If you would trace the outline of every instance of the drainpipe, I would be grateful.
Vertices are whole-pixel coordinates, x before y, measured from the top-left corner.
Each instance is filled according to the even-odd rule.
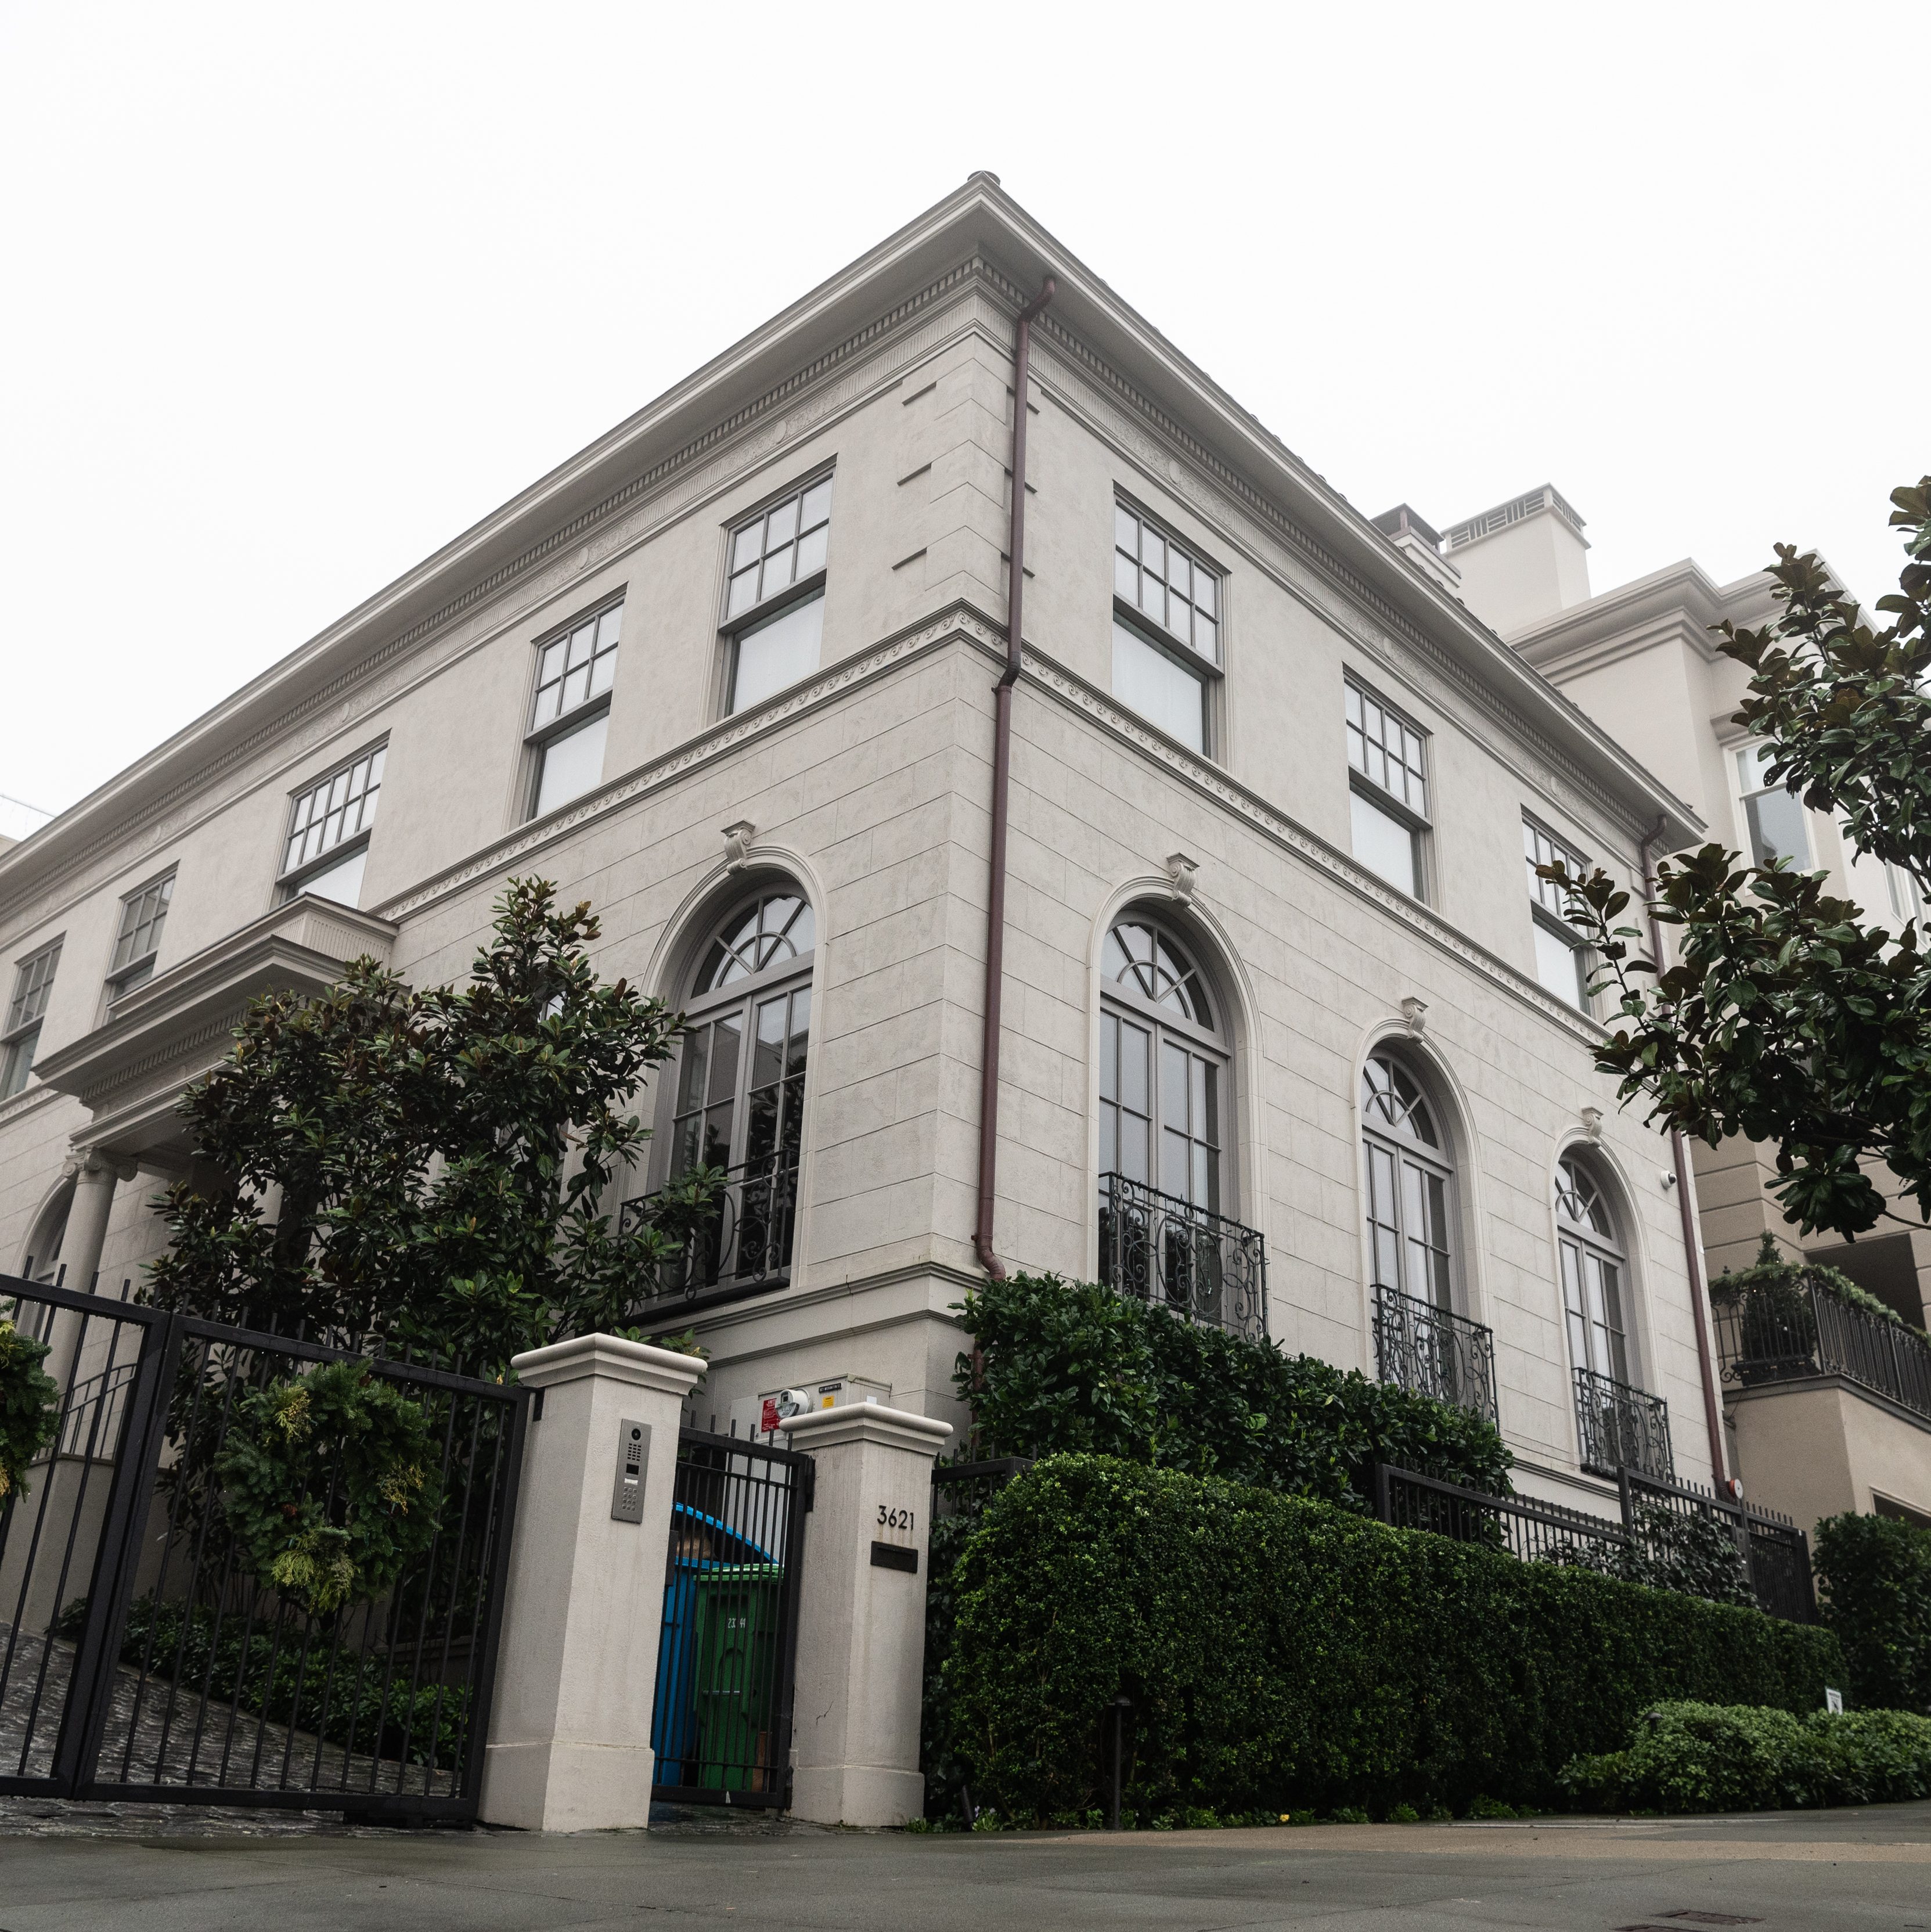
[[[1004,1280],[1006,1274],[994,1249],[1001,1011],[1013,688],[1021,671],[1026,460],[1031,323],[1057,292],[1054,280],[1046,278],[1038,295],[1017,318],[1015,353],[1015,421],[1012,435],[1008,637],[1006,665],[997,686],[983,1037],[978,1207],[973,1245],[981,1264],[994,1280]]]
[[[1691,1203],[1689,1163],[1681,1131],[1672,1127],[1670,1136],[1676,1193],[1678,1202],[1714,1484],[1720,1490],[1729,1489],[1721,1416],[1706,1325],[1707,1298],[1699,1237]],[[1665,837],[1667,818],[1660,818],[1656,829],[1642,840],[1640,853],[1646,911],[1654,957],[1660,974],[1665,960],[1662,930],[1655,911],[1655,884],[1651,862],[1651,849]]]

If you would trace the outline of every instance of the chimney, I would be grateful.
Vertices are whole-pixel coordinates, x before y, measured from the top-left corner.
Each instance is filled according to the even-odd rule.
[[[1504,637],[1522,631],[1591,598],[1583,520],[1552,485],[1544,484],[1455,526],[1446,534],[1447,561],[1459,574],[1461,598],[1474,614]]]
[[[1382,532],[1420,573],[1451,596],[1462,597],[1459,572],[1441,555],[1441,536],[1405,502],[1372,519],[1375,527]]]

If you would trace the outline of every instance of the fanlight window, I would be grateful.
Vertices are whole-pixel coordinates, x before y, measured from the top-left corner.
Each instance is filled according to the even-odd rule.
[[[1372,1054],[1363,1070],[1361,1094],[1368,1184],[1367,1218],[1373,1284],[1446,1311],[1452,1309],[1454,1282],[1451,1200],[1454,1171],[1446,1141],[1426,1095],[1407,1068],[1392,1052]]]
[[[1213,1027],[1211,1010],[1196,970],[1180,946],[1156,927],[1139,920],[1122,920],[1108,934],[1102,974],[1109,985],[1168,1010],[1211,1032]]]
[[[1558,1164],[1555,1187],[1560,1256],[1566,1320],[1574,1365],[1625,1384],[1629,1382],[1628,1357],[1622,1300],[1625,1262],[1615,1222],[1602,1188],[1580,1159],[1571,1156]]]
[[[795,894],[775,893],[761,898],[727,920],[705,955],[693,992],[698,996],[726,988],[752,975],[811,954],[814,944],[814,921],[810,903]]]

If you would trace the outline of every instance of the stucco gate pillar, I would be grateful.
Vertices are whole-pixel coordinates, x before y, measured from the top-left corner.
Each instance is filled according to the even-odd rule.
[[[866,1826],[895,1826],[924,1814],[919,1743],[932,1463],[952,1425],[869,1402],[802,1414],[785,1425],[793,1448],[810,1452],[816,1464],[815,1492],[802,1565],[793,1708],[793,1814],[815,1822]]]
[[[654,1765],[650,1738],[682,1405],[703,1370],[699,1359],[605,1334],[593,1334],[516,1356],[511,1366],[538,1404],[527,1432],[479,1806],[484,1822],[569,1832],[648,1824]]]

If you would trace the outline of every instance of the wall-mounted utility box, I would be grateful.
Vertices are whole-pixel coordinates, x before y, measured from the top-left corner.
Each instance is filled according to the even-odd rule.
[[[795,1413],[835,1408],[853,1402],[868,1402],[889,1406],[892,1392],[890,1384],[848,1374],[796,1384],[790,1388],[767,1391],[758,1396],[742,1398],[733,1404],[730,1413],[730,1432],[740,1437],[753,1436],[766,1440],[781,1439],[775,1434]]]

